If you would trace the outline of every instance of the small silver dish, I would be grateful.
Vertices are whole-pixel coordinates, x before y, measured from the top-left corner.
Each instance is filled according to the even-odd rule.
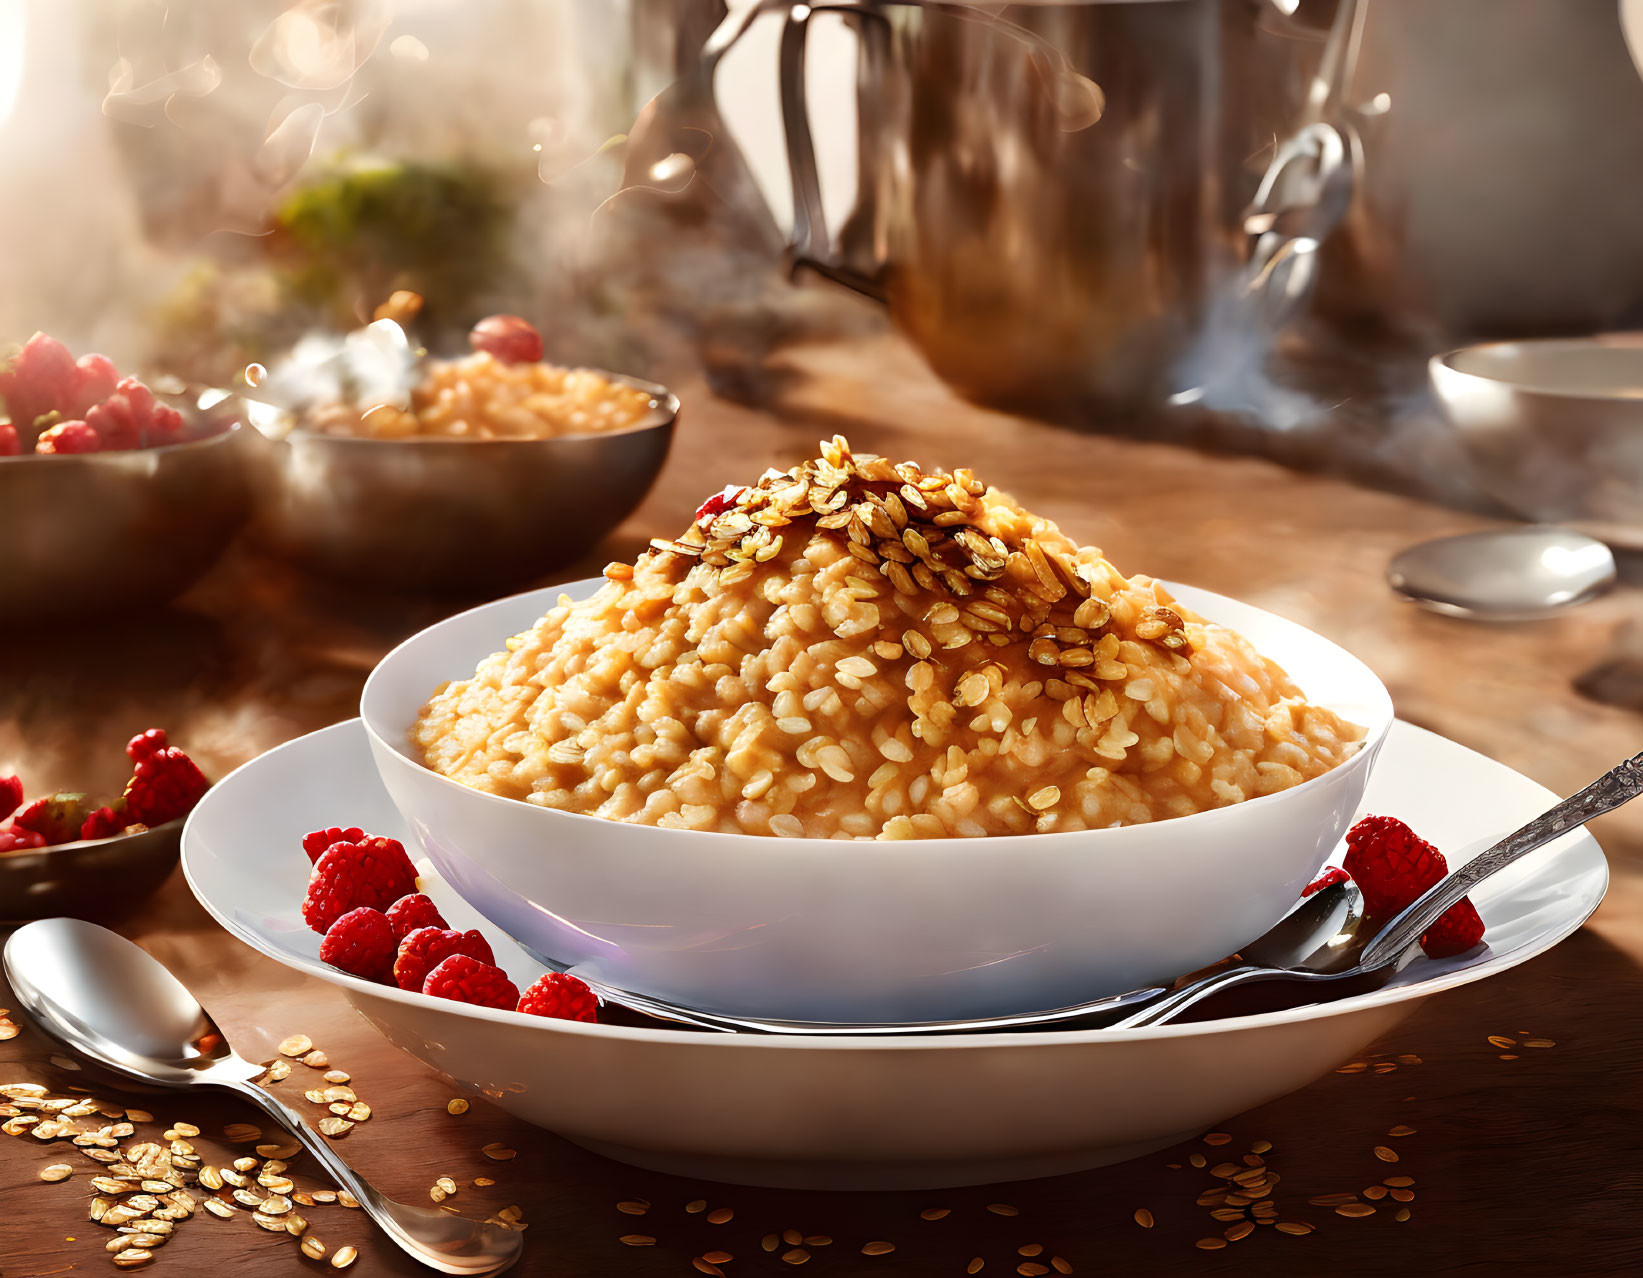
[[[524,440],[377,439],[330,436],[296,429],[278,439],[255,435],[259,488],[254,530],[263,544],[318,576],[379,589],[447,594],[487,594],[531,581],[576,558],[624,520],[647,494],[668,455],[679,410],[678,399],[661,385],[603,371],[602,376],[646,392],[654,402],[649,416],[625,430]]]
[[[176,445],[116,452],[56,456],[27,454],[0,460],[0,626],[162,605],[179,595],[210,569],[248,514],[243,431],[236,422],[207,437]],[[227,416],[225,404],[207,412],[213,420]]]
[[[1544,339],[1487,343],[1436,355],[1428,364],[1432,390],[1477,465],[1479,480],[1488,492],[1519,515],[1541,522],[1569,524],[1620,545],[1643,546],[1643,333],[1622,333],[1571,339]]]
[[[186,816],[134,834],[124,834],[97,840],[82,840],[40,848],[0,852],[0,925],[14,924],[37,918],[61,916],[104,918],[118,915],[141,903],[166,881],[178,861],[180,837]]]

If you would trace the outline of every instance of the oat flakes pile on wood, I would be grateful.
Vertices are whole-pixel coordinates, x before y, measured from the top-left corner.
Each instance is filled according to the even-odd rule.
[[[1033,833],[1103,827],[1185,815],[1291,787],[1334,767],[1354,751],[1362,730],[1307,702],[1289,677],[1238,634],[1196,616],[1148,577],[1125,577],[1110,562],[962,469],[946,474],[861,453],[836,437],[813,459],[712,499],[680,538],[656,541],[635,565],[612,564],[593,598],[560,604],[467,678],[437,690],[412,732],[427,765],[472,787],[558,809],[653,825],[783,836],[890,838]]]

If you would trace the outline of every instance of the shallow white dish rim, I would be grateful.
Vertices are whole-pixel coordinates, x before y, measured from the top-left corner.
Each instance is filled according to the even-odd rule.
[[[1059,1030],[918,1036],[886,1035],[779,1035],[733,1034],[549,1020],[517,1012],[454,1003],[449,1011],[500,1024],[523,1026],[560,1033],[602,1035],[636,1042],[720,1047],[737,1050],[840,1050],[917,1051],[1087,1044],[1104,1040],[1120,1043],[1155,1038],[1223,1034],[1346,1014],[1357,1010],[1418,999],[1504,972],[1543,953],[1576,931],[1599,906],[1609,883],[1608,866],[1591,835],[1582,828],[1560,838],[1594,843],[1602,881],[1589,910],[1566,918],[1510,952],[1450,970],[1439,969],[1415,981],[1324,1004],[1219,1020],[1129,1029]],[[209,897],[196,877],[190,832],[195,820],[192,815],[183,831],[181,861],[186,881],[207,912],[227,931],[272,960],[353,991],[389,1001],[424,1007],[426,996],[366,981],[312,959],[273,948]],[[285,743],[234,770],[217,785],[222,786],[276,753],[298,748],[320,735],[359,733],[361,758],[369,767],[369,750],[362,721],[350,719]],[[1438,736],[1414,725],[1397,720],[1398,732]],[[1543,793],[1549,808],[1559,796],[1524,778]]]

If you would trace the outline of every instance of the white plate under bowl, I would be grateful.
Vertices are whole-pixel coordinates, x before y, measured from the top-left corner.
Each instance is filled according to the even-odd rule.
[[[729,1035],[561,1022],[445,1001],[367,983],[319,962],[317,936],[303,927],[298,909],[310,869],[300,835],[318,826],[354,824],[402,839],[410,837],[374,770],[362,725],[352,720],[274,749],[226,777],[205,796],[185,827],[181,860],[190,886],[219,923],[259,952],[333,984],[389,1039],[472,1095],[486,1094],[511,1113],[596,1151],[642,1167],[739,1183],[807,1188],[905,1188],[987,1183],[1070,1172],[1139,1156],[1306,1085],[1384,1034],[1429,994],[1504,971],[1567,937],[1598,906],[1608,881],[1604,855],[1585,831],[1572,832],[1486,883],[1474,896],[1488,929],[1488,948],[1444,963],[1416,958],[1388,988],[1328,1005],[1223,1021],[1137,1030],[1014,1033],[909,1039]],[[1476,848],[1550,806],[1556,796],[1498,763],[1415,727],[1394,724],[1362,809],[1399,815],[1446,849]],[[521,987],[542,971],[503,932],[479,918],[422,863],[425,886],[455,927],[479,927]]]
[[[497,601],[440,622],[403,643],[381,661],[365,685],[361,712],[383,782],[438,871],[461,895],[543,961],[678,1004],[741,1015],[858,1023],[918,1022],[1047,1009],[1147,985],[1214,961],[1262,933],[1287,910],[1347,828],[1392,718],[1391,698],[1371,670],[1343,649],[1292,621],[1208,592],[1171,586],[1184,604],[1238,631],[1288,671],[1309,697],[1368,729],[1362,749],[1336,768],[1291,789],[1195,815],[1116,828],[1014,836],[886,841],[775,837],[662,828],[563,812],[478,791],[427,769],[411,751],[411,727],[427,698],[446,680],[467,677],[510,636],[530,628],[561,594],[553,588]],[[593,580],[562,588],[580,598],[605,583]],[[1168,916],[1180,926],[1161,930],[1154,920]]]

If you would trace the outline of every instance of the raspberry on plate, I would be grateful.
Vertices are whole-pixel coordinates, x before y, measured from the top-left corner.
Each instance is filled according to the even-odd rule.
[[[28,849],[35,849],[47,846],[44,836],[13,823],[0,829],[0,852]]]
[[[320,960],[349,973],[376,982],[389,983],[394,960],[395,940],[392,929],[385,915],[376,909],[360,907],[343,914],[326,930],[320,946]]]
[[[1311,895],[1325,888],[1349,881],[1350,877],[1345,870],[1338,867],[1328,867],[1326,871],[1304,889],[1302,894],[1303,898]]]
[[[411,931],[399,942],[398,953],[393,962],[393,978],[401,988],[414,991],[422,989],[429,972],[445,959],[453,955],[463,955],[488,964],[494,964],[494,954],[485,938],[476,930],[462,932],[428,925]]]
[[[9,420],[0,420],[0,457],[18,456],[21,452],[21,441],[16,427]]]
[[[444,959],[428,974],[422,989],[424,994],[502,1010],[515,1010],[519,1001],[519,991],[502,970],[489,963],[461,954],[455,954]]]
[[[564,973],[551,972],[539,978],[525,992],[519,1000],[516,1011],[545,1017],[597,1023],[598,1000],[586,983],[575,977]]]
[[[448,924],[430,898],[420,893],[412,893],[398,899],[385,912],[394,932],[396,943],[403,941],[410,933],[422,928],[447,929]]]
[[[304,920],[312,929],[323,934],[341,915],[362,906],[382,911],[399,898],[415,890],[415,872],[401,845],[392,840],[374,838],[355,843],[338,843],[327,849],[313,868],[302,909]]]
[[[124,797],[128,814],[132,822],[153,827],[187,815],[209,787],[209,783],[188,755],[176,747],[167,747],[152,752],[136,762],[133,776],[126,789]]]
[[[358,827],[331,827],[306,833],[303,837],[302,846],[311,863],[315,863],[333,845],[339,843],[358,843],[369,837]]]
[[[1443,853],[1417,835],[1402,821],[1386,816],[1368,816],[1356,823],[1348,833],[1345,868],[1363,893],[1367,920],[1378,924],[1388,921],[1448,873]],[[1472,948],[1483,939],[1484,926],[1469,898],[1464,898],[1444,914],[1420,941],[1429,958],[1451,957]]]

